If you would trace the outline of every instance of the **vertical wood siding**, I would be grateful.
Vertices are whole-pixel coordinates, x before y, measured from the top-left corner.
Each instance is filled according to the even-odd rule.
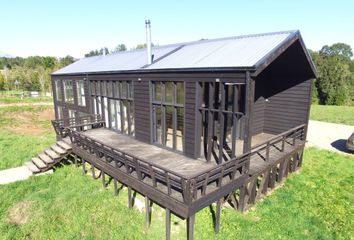
[[[135,128],[135,135],[136,139],[147,143],[151,143],[151,127],[150,104],[150,94],[149,81],[133,81],[134,106]]]
[[[194,158],[196,154],[196,144],[195,139],[196,127],[195,123],[196,113],[196,82],[185,82],[185,110],[184,131],[184,137],[185,155]]]

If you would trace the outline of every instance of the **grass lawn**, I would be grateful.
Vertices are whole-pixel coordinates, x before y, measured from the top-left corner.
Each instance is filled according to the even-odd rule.
[[[136,239],[164,239],[164,211],[156,205],[153,206],[152,223],[150,228],[144,227],[144,213],[127,209],[127,191],[123,188],[118,197],[114,197],[112,183],[106,190],[101,187],[101,180],[93,180],[88,175],[82,176],[81,171],[70,164],[57,169],[55,173],[50,175],[34,177],[26,181],[0,186],[0,239]],[[350,239],[354,234],[353,216],[354,212],[353,184],[354,166],[354,157],[339,155],[335,153],[310,148],[305,151],[304,166],[300,174],[292,174],[285,183],[283,187],[278,189],[271,195],[257,204],[255,208],[245,214],[241,214],[229,208],[223,208],[221,216],[221,232],[215,236],[213,230],[211,211],[207,208],[197,214],[195,234],[195,239]],[[174,216],[172,223],[172,239],[185,239],[185,222]]]
[[[46,102],[52,102],[54,98],[50,97],[43,96],[39,97],[35,97],[23,96],[25,97],[21,98],[22,93],[21,91],[17,91],[13,90],[11,91],[0,91],[0,104],[22,103],[27,103]]]
[[[339,106],[319,105],[313,104],[311,106],[310,119],[313,120],[323,121],[328,122],[344,124],[349,125],[354,125],[354,106]]]
[[[34,156],[55,142],[55,135],[49,120],[55,117],[51,106],[12,106],[10,107],[0,107],[0,170],[3,169],[20,166],[25,162],[30,160]]]

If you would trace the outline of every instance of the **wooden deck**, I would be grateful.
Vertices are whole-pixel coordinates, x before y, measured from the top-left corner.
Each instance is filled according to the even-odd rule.
[[[198,159],[193,159],[185,156],[154,145],[144,143],[133,138],[125,135],[123,135],[105,128],[99,128],[83,132],[81,134],[96,141],[101,142],[110,147],[117,149],[137,158],[145,161],[155,165],[161,167],[172,170],[182,176],[187,178],[202,172],[208,171],[212,169],[216,164],[211,162],[207,163],[208,162]]]

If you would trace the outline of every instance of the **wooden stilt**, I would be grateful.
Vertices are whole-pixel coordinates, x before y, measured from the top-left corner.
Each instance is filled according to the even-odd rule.
[[[166,210],[166,220],[165,218],[166,222],[166,240],[170,240],[171,226],[171,212],[167,207]]]
[[[106,188],[107,187],[105,179],[105,174],[102,170],[101,178],[102,176],[102,184],[103,188]]]
[[[133,205],[132,200],[132,191],[131,187],[128,186],[128,208],[132,208]]]
[[[148,197],[146,195],[145,198],[145,220],[146,226],[150,226],[151,220],[151,214],[150,201]]]
[[[118,194],[117,180],[115,178],[113,179],[114,185],[114,195],[117,196]]]
[[[239,206],[239,210],[242,212],[244,212],[246,203],[245,202],[246,189],[247,185],[244,185],[240,187],[240,193]]]
[[[83,175],[87,174],[86,173],[86,162],[83,158],[82,161],[83,165],[82,163],[83,169]]]
[[[215,221],[214,225],[214,229],[215,233],[219,233],[220,227],[220,218],[221,204],[222,200],[220,198],[216,203]]]
[[[189,240],[193,240],[194,238],[194,227],[195,219],[195,215],[193,215],[187,218],[187,239]]]
[[[94,166],[95,165],[91,164],[92,178],[95,179],[96,179],[95,170]]]
[[[74,162],[76,167],[78,167],[78,158],[76,154],[74,154]]]

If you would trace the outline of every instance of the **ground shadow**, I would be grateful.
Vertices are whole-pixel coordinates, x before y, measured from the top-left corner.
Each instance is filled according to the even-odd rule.
[[[342,152],[349,153],[349,152],[346,148],[346,140],[344,139],[339,139],[331,143],[331,146],[338,150]]]

